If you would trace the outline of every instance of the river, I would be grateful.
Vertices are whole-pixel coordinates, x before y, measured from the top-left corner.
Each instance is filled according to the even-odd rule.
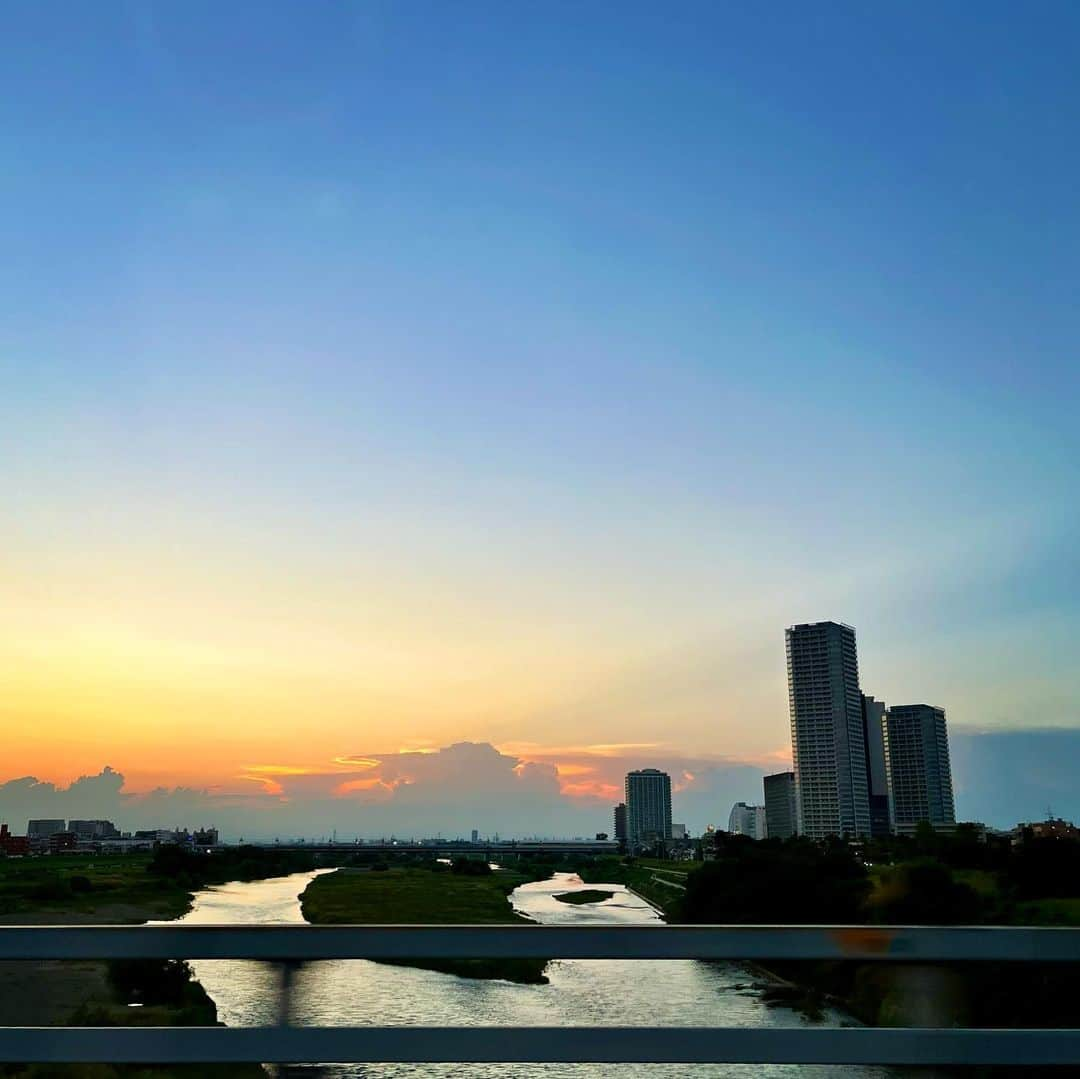
[[[294,974],[289,1021],[298,1025],[524,1025],[791,1026],[806,1022],[790,1009],[768,1006],[753,985],[760,979],[740,964],[674,960],[555,960],[548,967],[549,985],[535,986],[472,979],[361,960],[338,960],[303,964]],[[303,923],[298,897],[316,873],[302,873],[285,877],[209,888],[197,893],[193,909],[180,921],[207,924]],[[278,968],[263,962],[196,960],[190,964],[217,1006],[220,1019],[228,1025],[269,1025],[277,1021]],[[522,885],[510,897],[517,910],[543,924],[649,923],[662,920],[649,905],[620,885],[588,885],[616,893],[603,903],[576,906],[555,901],[553,894],[583,887],[576,875],[558,874],[550,880]],[[616,1069],[605,1065],[435,1065],[357,1064],[297,1066],[274,1069],[277,1076],[391,1079],[395,1077],[525,1077],[599,1079]],[[624,1065],[617,1068],[620,1077],[671,1079],[676,1076],[787,1079],[884,1079],[902,1074],[894,1069],[873,1067]],[[846,1018],[838,1012],[827,1012],[823,1022],[837,1026]]]

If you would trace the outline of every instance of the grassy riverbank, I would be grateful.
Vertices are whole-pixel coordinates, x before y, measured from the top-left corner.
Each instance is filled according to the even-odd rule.
[[[119,855],[92,854],[0,859],[0,924],[133,924],[178,918],[190,908],[194,890],[209,883],[277,876],[313,867],[312,855],[238,848],[205,856],[168,847],[155,852]],[[215,1024],[216,1008],[199,983],[191,979],[188,967],[181,963],[0,962],[0,1026],[131,1025],[179,1026]],[[161,1067],[95,1065],[47,1066],[0,1065],[0,1076],[67,1079],[202,1079],[257,1079],[265,1074],[258,1065]]]
[[[511,908],[508,894],[521,884],[547,875],[514,870],[502,870],[481,874],[452,871],[441,865],[429,868],[345,869],[315,878],[300,897],[303,915],[314,924],[512,924],[529,921]],[[397,965],[415,966],[471,978],[508,980],[528,984],[546,984],[545,970],[547,959],[490,959],[397,961]]]
[[[200,984],[192,978],[187,963],[175,961],[131,960],[127,961],[78,965],[94,969],[94,981],[80,984],[86,994],[59,1025],[114,1027],[212,1026],[217,1024],[216,1006]],[[170,1066],[112,1065],[12,1065],[0,1065],[0,1076],[28,1079],[199,1079],[258,1079],[265,1074],[258,1064]],[[57,970],[38,970],[38,984],[47,979],[71,989],[73,984]],[[6,1022],[24,1025],[42,1024],[41,1015],[11,1015]],[[28,984],[29,998],[20,1002],[24,1009],[35,1004],[34,987]],[[77,964],[52,965],[62,967]]]
[[[593,863],[581,866],[576,870],[585,883],[615,883],[624,885],[662,912],[668,921],[678,921],[681,916],[682,901],[688,872],[686,866],[692,863],[665,862],[649,859],[625,859],[612,857],[596,859]]]
[[[0,859],[0,924],[138,924],[153,920],[168,920],[181,916],[190,908],[193,890],[234,880],[254,880],[314,869],[319,861],[310,853],[237,846],[205,855],[175,847],[162,847],[152,852],[115,855],[92,854]]]
[[[0,923],[15,924],[135,924],[178,917],[187,911],[191,901],[190,882],[150,872],[152,856],[146,853],[119,855],[79,855],[14,859],[0,859]]]

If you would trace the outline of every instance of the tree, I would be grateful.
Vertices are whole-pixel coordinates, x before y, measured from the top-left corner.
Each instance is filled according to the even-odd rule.
[[[684,919],[693,922],[749,923],[842,923],[856,921],[869,884],[865,868],[843,842],[820,845],[803,839],[754,841],[746,837],[729,837],[721,844],[717,859],[690,873],[683,905]]]

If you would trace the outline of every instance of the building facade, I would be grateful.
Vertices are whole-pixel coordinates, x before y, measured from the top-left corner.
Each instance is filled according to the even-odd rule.
[[[862,693],[862,714],[870,815],[870,835],[875,838],[886,837],[892,833],[894,826],[885,750],[885,731],[886,706],[883,702]]]
[[[870,814],[862,708],[854,628],[832,621],[791,626],[785,633],[791,731],[798,816],[798,832],[816,840],[833,835],[864,836],[870,834]]]
[[[16,836],[11,834],[6,823],[0,823],[0,852],[9,857],[25,856],[30,853],[30,846],[27,836]]]
[[[746,836],[758,840],[765,838],[767,829],[766,810],[764,806],[750,805],[744,802],[737,802],[733,806],[729,815],[728,830],[731,834]]]
[[[27,836],[32,839],[37,838],[42,838],[47,840],[49,836],[66,830],[66,821],[62,819],[30,819],[27,825]]]
[[[627,808],[626,803],[620,803],[614,807],[613,818],[614,816],[614,836],[619,845],[620,850],[625,850],[627,842]]]
[[[788,771],[765,776],[763,780],[766,824],[766,834],[768,838],[788,839],[797,834],[797,825],[798,815],[794,772]]]
[[[935,827],[955,826],[955,811],[945,711],[941,708],[924,704],[892,706],[886,710],[885,745],[889,790],[897,833],[911,834],[923,820]]]
[[[671,835],[671,782],[668,774],[659,770],[649,768],[628,773],[625,780],[625,801],[627,812],[627,849],[633,852],[667,842]]]
[[[74,819],[69,821],[67,830],[75,833],[80,842],[118,838],[120,837],[120,830],[110,821],[97,819],[89,820],[82,820]]]

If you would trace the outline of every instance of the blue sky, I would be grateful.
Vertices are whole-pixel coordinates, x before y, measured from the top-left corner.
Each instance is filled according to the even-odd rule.
[[[21,678],[8,719],[62,719],[78,732],[56,779],[99,768],[91,733],[115,710],[124,774],[168,779],[168,737],[188,723],[237,727],[260,762],[295,758],[309,737],[328,755],[353,724],[376,749],[466,739],[563,745],[649,740],[759,760],[787,743],[781,629],[791,622],[834,617],[857,625],[865,688],[890,701],[933,699],[962,727],[1080,726],[1075,685],[1080,235],[1080,12],[1071,4],[820,6],[651,5],[87,4],[17,5],[6,12],[0,114],[5,259],[0,266],[0,420],[11,605],[2,630],[19,638],[5,662]],[[36,731],[20,749],[42,775],[62,751]],[[279,677],[272,717],[240,684]]]

